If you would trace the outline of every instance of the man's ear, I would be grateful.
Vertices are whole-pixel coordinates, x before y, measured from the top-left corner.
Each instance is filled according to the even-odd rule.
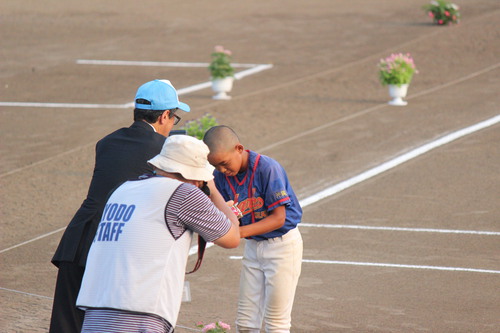
[[[161,124],[163,124],[169,120],[170,110],[166,110],[159,116],[158,121]]]

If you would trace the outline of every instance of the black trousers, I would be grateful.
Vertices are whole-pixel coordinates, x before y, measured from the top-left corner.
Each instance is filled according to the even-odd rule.
[[[49,333],[80,333],[83,324],[84,316],[84,311],[80,310],[76,308],[76,302],[83,277],[84,272],[84,268],[72,262],[60,262],[59,267],[54,297],[51,320]]]

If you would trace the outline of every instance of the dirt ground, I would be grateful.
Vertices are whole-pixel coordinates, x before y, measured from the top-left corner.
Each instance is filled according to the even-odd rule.
[[[131,102],[139,85],[156,78],[169,79],[179,89],[208,81],[206,68],[80,65],[77,59],[173,62],[207,62],[215,44],[232,50],[234,63],[273,64],[273,68],[236,81],[229,101],[213,101],[210,88],[180,96],[192,109],[181,124],[210,112],[219,122],[235,128],[245,146],[275,158],[284,166],[301,201],[430,142],[499,115],[500,88],[500,2],[496,0],[470,0],[458,2],[463,17],[459,25],[443,27],[433,25],[420,7],[427,1],[413,0],[212,1],[69,1],[2,0],[0,15],[0,264],[0,332],[47,332],[57,270],[49,263],[64,229],[86,195],[92,171],[95,141],[114,130],[132,123],[132,108],[74,107],[70,104],[123,104]],[[306,206],[303,215],[304,261],[293,312],[292,332],[500,332],[500,172],[500,127],[497,122]],[[176,332],[195,331],[195,323],[219,320],[234,324],[242,245],[237,250],[208,249],[201,270],[187,278],[191,286],[192,302],[183,303]],[[377,61],[393,52],[411,52],[419,70],[409,88],[406,107],[389,106],[387,89],[377,81]],[[66,103],[68,107],[48,106],[42,103]]]

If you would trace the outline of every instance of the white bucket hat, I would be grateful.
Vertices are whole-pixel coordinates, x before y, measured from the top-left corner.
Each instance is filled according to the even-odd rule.
[[[160,153],[156,156],[147,162],[166,172],[180,173],[186,180],[209,181],[213,179],[213,172],[215,168],[208,163],[207,156],[209,153],[209,148],[203,141],[187,135],[174,135],[168,137],[165,142]]]

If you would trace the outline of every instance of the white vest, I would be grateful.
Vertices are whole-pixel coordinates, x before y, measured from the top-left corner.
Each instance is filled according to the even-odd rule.
[[[165,220],[165,207],[175,189],[182,183],[173,179],[162,177],[154,177],[145,180],[129,181],[120,186],[109,199],[89,253],[81,288],[77,301],[77,307],[110,308],[155,314],[165,319],[175,327],[180,308],[187,260],[193,232],[187,230],[179,239],[174,240],[167,227]]]

